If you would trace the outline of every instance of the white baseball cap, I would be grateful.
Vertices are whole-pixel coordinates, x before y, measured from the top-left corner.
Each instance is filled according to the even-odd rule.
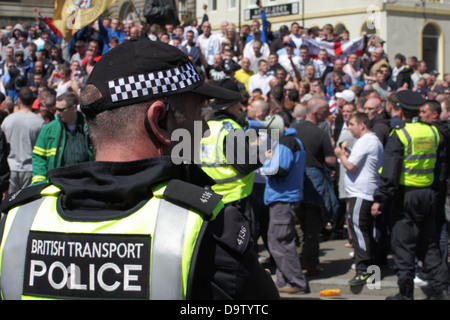
[[[337,97],[335,98],[341,98],[345,100],[347,102],[353,102],[355,99],[355,93],[353,91],[346,89],[348,90],[344,90],[341,92],[337,92],[335,96]]]

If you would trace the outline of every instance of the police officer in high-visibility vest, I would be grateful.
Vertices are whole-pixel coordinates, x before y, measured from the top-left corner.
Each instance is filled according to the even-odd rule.
[[[438,150],[441,140],[437,129],[433,126],[419,121],[419,109],[425,102],[421,95],[408,90],[404,90],[397,93],[401,110],[402,125],[392,131],[384,150],[383,164],[380,187],[375,191],[372,213],[375,217],[382,213],[380,209],[382,203],[389,199],[393,200],[392,216],[391,247],[394,259],[394,267],[398,277],[399,293],[395,296],[387,298],[397,300],[409,300],[414,298],[415,257],[419,258],[423,265],[424,272],[429,275],[428,282],[432,289],[429,295],[429,299],[448,299],[448,270],[441,257],[438,239],[439,233],[436,227],[436,195],[433,187]]]
[[[240,98],[233,100],[219,98],[214,100],[211,104],[211,108],[214,112],[210,120],[208,120],[209,132],[202,140],[200,160],[202,169],[217,183],[212,187],[214,191],[223,196],[222,200],[226,205],[230,204],[239,208],[242,212],[246,212],[247,198],[252,193],[254,178],[254,171],[262,166],[262,159],[259,155],[258,148],[250,145],[250,140],[246,138],[243,128],[242,106]],[[236,92],[240,92],[235,82],[227,78],[220,83],[219,86]]]
[[[236,208],[223,206],[220,195],[213,192],[210,187],[214,182],[194,162],[192,149],[198,149],[201,137],[195,138],[195,125],[202,124],[204,131],[207,127],[202,118],[202,108],[210,98],[236,99],[239,95],[231,91],[205,84],[186,55],[173,46],[147,39],[131,39],[111,50],[97,62],[81,94],[81,109],[86,116],[87,125],[96,151],[95,161],[78,165],[53,169],[48,172],[49,183],[24,189],[9,196],[2,203],[0,258],[0,286],[2,299],[150,299],[154,300],[199,299],[278,299],[279,295],[269,274],[262,268],[252,247],[248,222]],[[183,153],[173,152],[187,140]],[[177,129],[182,129],[175,135],[178,139],[172,138]],[[180,142],[179,136],[185,134]]]

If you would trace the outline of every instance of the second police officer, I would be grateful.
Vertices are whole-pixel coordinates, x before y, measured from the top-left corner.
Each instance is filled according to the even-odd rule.
[[[399,293],[395,296],[387,298],[395,300],[410,300],[414,298],[415,260],[416,256],[423,264],[423,271],[428,274],[428,282],[433,289],[428,298],[448,300],[448,269],[441,256],[438,241],[439,233],[436,227],[436,194],[433,188],[436,172],[436,163],[441,140],[437,129],[433,126],[419,121],[419,109],[426,102],[419,94],[408,90],[404,90],[397,93],[401,110],[402,125],[393,130],[385,147],[380,187],[375,191],[372,213],[375,217],[381,214],[381,204],[389,199],[393,199],[392,218],[391,246],[393,251],[394,265],[398,278]]]

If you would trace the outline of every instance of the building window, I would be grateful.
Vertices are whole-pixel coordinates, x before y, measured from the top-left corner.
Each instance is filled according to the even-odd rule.
[[[439,66],[440,42],[440,31],[436,25],[429,23],[424,28],[422,32],[422,59],[427,63],[428,71],[433,70],[439,70]]]
[[[364,24],[361,29],[362,32],[366,32],[367,35],[377,35],[377,29],[374,21],[369,19]]]
[[[132,20],[137,21],[138,19],[132,6],[130,2],[126,1],[128,2],[123,3],[123,4],[120,10],[119,17],[125,25],[128,20]]]
[[[210,4],[211,10],[212,11],[217,11],[217,0],[211,0],[211,6]]]
[[[229,2],[229,9],[235,9],[236,7],[236,0],[228,0]]]
[[[180,21],[183,21],[187,19],[191,16],[191,11],[190,13],[187,9],[187,5],[186,0],[180,0],[179,3],[179,7],[178,12]]]

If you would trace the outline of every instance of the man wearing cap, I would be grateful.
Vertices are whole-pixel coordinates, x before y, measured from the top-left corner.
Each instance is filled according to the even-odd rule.
[[[439,72],[435,70],[431,70],[429,73],[430,77],[427,79],[428,91],[434,91],[439,84],[437,80],[437,76],[438,77],[440,73]]]
[[[222,201],[226,204],[232,204],[241,209],[241,212],[245,212],[247,203],[247,197],[251,194],[254,181],[254,171],[262,166],[257,153],[257,148],[252,148],[245,137],[238,134],[244,133],[243,128],[242,109],[241,98],[239,97],[232,100],[228,99],[215,99],[211,104],[211,108],[215,111],[213,117],[208,122],[210,130],[209,134],[202,139],[201,162],[202,169],[212,178],[217,182],[211,189],[223,196]],[[228,78],[220,83],[220,87],[239,92],[237,85]],[[239,154],[244,150],[245,155]],[[252,164],[252,159],[257,160]]]
[[[438,232],[436,228],[436,194],[433,188],[435,177],[441,139],[438,130],[433,126],[418,121],[419,109],[426,101],[417,93],[407,90],[396,93],[402,110],[401,117],[404,122],[404,127],[392,131],[385,147],[380,187],[375,191],[371,214],[376,217],[380,214],[381,204],[389,199],[393,200],[391,242],[391,247],[393,251],[395,268],[398,278],[399,293],[395,296],[387,299],[404,300],[410,300],[414,298],[415,257],[422,261],[424,270],[429,276],[427,280],[432,289],[431,298],[448,300],[448,270],[441,257],[438,242]]]
[[[347,127],[345,123],[349,120],[348,118],[345,122],[344,120],[343,113],[343,108],[345,104],[354,104],[355,100],[355,93],[351,90],[347,89],[340,92],[337,92],[335,96],[336,98],[337,112],[335,120],[335,127],[333,135],[333,138],[335,142],[339,139],[339,136],[343,127]]]
[[[277,51],[284,48],[284,37],[288,35],[289,33],[289,29],[286,25],[282,25],[279,30],[279,34],[277,38],[270,44],[270,50],[271,54],[277,53]]]
[[[289,73],[291,77],[296,77],[300,82],[301,76],[300,71],[301,65],[300,67],[301,60],[300,56],[298,56],[294,55],[294,53],[295,45],[293,41],[287,41],[289,42],[285,42],[285,44],[286,54],[283,54],[279,56],[279,62],[284,69]]]
[[[202,118],[202,109],[208,98],[239,99],[240,95],[226,89],[205,84],[186,55],[181,50],[163,43],[137,38],[124,42],[106,53],[93,70],[81,95],[81,104],[96,153],[96,161],[50,170],[48,174],[49,183],[22,190],[3,201],[2,212],[9,213],[2,222],[1,293],[4,299],[78,298],[83,299],[150,299],[154,300],[251,298],[270,299],[279,297],[270,275],[260,266],[251,243],[248,224],[236,208],[228,207],[223,210],[222,197],[209,188],[214,182],[194,162],[193,151],[198,150],[200,139],[207,127]]]
[[[347,89],[340,92],[337,92],[335,96],[337,99],[338,106],[341,107],[346,103],[354,103],[355,101],[355,93],[351,90]]]

